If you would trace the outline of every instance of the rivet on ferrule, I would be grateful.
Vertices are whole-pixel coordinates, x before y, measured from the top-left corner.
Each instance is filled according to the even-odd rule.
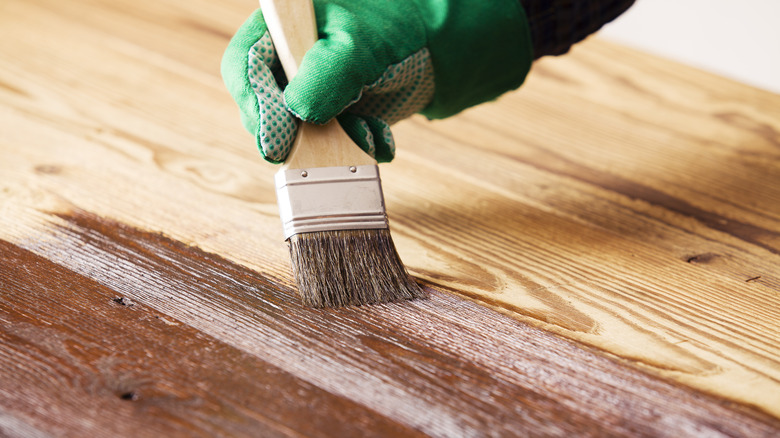
[[[278,203],[286,239],[295,234],[308,232],[359,229],[382,229],[388,226],[378,166],[373,165],[312,168],[306,170],[296,169],[280,170],[275,177]]]

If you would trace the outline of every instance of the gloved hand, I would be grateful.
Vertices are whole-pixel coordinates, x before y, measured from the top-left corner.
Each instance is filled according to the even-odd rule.
[[[419,111],[430,119],[448,117],[466,108],[491,99],[522,84],[533,58],[527,20],[518,0],[314,0],[319,39],[303,58],[298,73],[288,86],[259,9],[250,16],[230,42],[222,60],[222,75],[227,86],[240,108],[243,124],[256,138],[257,144],[265,159],[275,163],[282,162],[288,154],[297,130],[297,118],[314,123],[324,123],[337,116],[342,126],[360,147],[379,161],[391,161],[396,149],[388,126]]]

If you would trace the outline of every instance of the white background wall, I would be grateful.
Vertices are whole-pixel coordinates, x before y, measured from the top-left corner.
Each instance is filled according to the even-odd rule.
[[[780,93],[780,0],[637,0],[634,6],[616,20],[603,28],[599,35],[603,38],[615,41],[695,66],[761,88]]]

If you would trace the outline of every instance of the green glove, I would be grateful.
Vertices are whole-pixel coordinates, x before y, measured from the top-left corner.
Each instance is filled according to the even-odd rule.
[[[418,112],[430,118],[445,118],[476,104],[493,99],[505,92],[520,86],[529,70],[533,57],[527,21],[519,0],[313,0],[320,39],[306,54],[294,79],[287,85],[261,14],[258,10],[243,24],[231,41],[223,57],[222,72],[225,83],[240,108],[244,126],[255,136],[260,150],[266,160],[276,163],[285,160],[297,130],[297,118],[314,123],[324,123],[337,116],[342,126],[360,147],[379,161],[392,161],[395,149],[389,125]]]

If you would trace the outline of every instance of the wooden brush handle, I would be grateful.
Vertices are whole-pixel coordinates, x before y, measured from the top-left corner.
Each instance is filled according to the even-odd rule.
[[[277,53],[288,79],[294,77],[298,70],[298,66],[307,50],[312,47],[318,38],[317,30],[312,0],[259,0],[265,21],[272,38]]]
[[[288,79],[292,79],[298,71],[298,67],[306,51],[314,45],[318,38],[314,9],[311,0],[259,0],[262,12],[277,53]],[[301,124],[293,147],[285,162],[282,170],[289,168],[299,169],[315,167],[350,166],[376,164],[375,160],[360,149],[343,130],[335,119],[325,125],[316,125],[305,122]]]

